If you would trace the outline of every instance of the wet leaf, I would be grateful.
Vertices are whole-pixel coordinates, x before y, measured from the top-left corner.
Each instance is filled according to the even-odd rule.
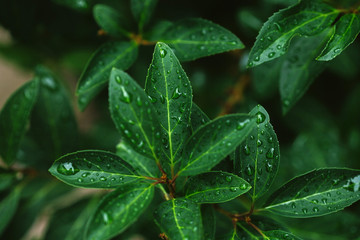
[[[151,202],[154,194],[154,185],[134,183],[125,185],[106,195],[102,200],[87,224],[85,232],[86,239],[93,240],[103,240],[110,239],[124,231],[128,227],[138,219],[140,215],[144,212]]]
[[[26,83],[14,93],[10,97],[5,104],[0,113],[0,153],[4,161],[9,165],[14,161],[22,139],[26,131],[31,112],[35,103],[37,99],[39,87],[39,79],[35,79]]]
[[[291,180],[271,195],[271,196],[267,202],[265,209],[276,214],[289,217],[300,218],[304,218],[320,216],[336,212],[352,204],[360,199],[360,171],[358,170],[334,168],[324,168],[322,169],[318,169],[297,177]]]
[[[136,175],[134,169],[117,155],[108,152],[97,150],[86,150],[68,154],[56,160],[49,170],[51,174],[60,180],[68,184],[76,187],[91,188],[116,188],[122,185],[141,179],[141,177]]]
[[[38,99],[34,107],[31,118],[31,126],[29,134],[36,142],[41,150],[51,162],[63,154],[73,151],[77,145],[77,125],[75,117],[68,93],[59,81],[55,78],[54,74],[44,67],[40,66],[36,68],[36,78],[40,81],[40,86],[38,95]]]
[[[207,123],[197,130],[190,138],[185,145],[180,170],[178,174],[186,176],[195,175],[208,171],[222,160],[229,154],[234,151],[237,146],[244,140],[256,125],[256,119],[249,115],[243,114],[234,114],[218,118]]]
[[[162,166],[168,174],[174,175],[174,170],[175,164],[182,152],[184,143],[190,134],[188,127],[190,120],[190,111],[192,104],[192,91],[189,80],[176,57],[170,48],[165,43],[157,43],[155,48],[153,57],[146,80],[145,90],[148,95],[150,100],[155,108],[163,132],[161,137],[163,142],[162,149],[164,157],[161,158]]]
[[[238,49],[244,48],[243,43],[236,36],[226,29],[218,25],[207,20],[202,19],[190,18],[191,19],[186,19],[176,22],[165,34],[159,41],[164,42],[174,49],[175,54],[180,61],[185,61],[194,60],[203,57]]]
[[[234,170],[237,175],[248,181],[253,188],[248,192],[253,200],[254,200],[265,194],[273,182],[278,170],[280,159],[280,152],[278,140],[270,121],[269,113],[260,105],[255,106],[249,114],[256,117],[256,126],[250,133],[245,140],[236,150],[233,156],[234,166]]]
[[[158,206],[154,213],[155,222],[158,225],[162,232],[164,232],[169,239],[174,240],[202,240],[202,221],[201,216],[200,209],[199,205],[187,199],[177,198],[164,202]]]
[[[110,76],[109,95],[110,112],[113,120],[118,130],[122,136],[122,141],[124,141],[136,151],[148,158],[152,159],[157,163],[159,163],[159,152],[161,148],[161,132],[155,109],[144,91],[127,73],[117,69],[113,69]]]
[[[138,23],[139,32],[142,32],[143,28],[149,21],[158,1],[159,0],[131,0],[131,9],[134,16]]]
[[[121,37],[122,36],[129,37],[130,33],[127,29],[127,20],[125,16],[124,16],[113,8],[103,4],[96,4],[93,9],[93,13],[95,20],[97,23],[102,29],[103,30],[110,35],[115,36]]]
[[[21,188],[20,186],[16,187],[11,191],[9,195],[2,199],[0,203],[0,237],[3,232],[8,224],[11,220],[15,213],[17,209],[20,198]]]
[[[249,191],[251,187],[251,185],[241,178],[233,174],[224,172],[208,172],[196,176],[190,177],[187,182],[185,186],[185,197],[197,203],[219,203],[229,201]]]
[[[326,46],[321,53],[317,58],[317,60],[322,61],[329,61],[333,59],[340,54],[352,43],[353,43],[360,31],[360,15],[353,13],[351,14],[346,14],[339,19],[335,25],[335,30],[329,41]]]
[[[282,110],[285,115],[297,102],[304,94],[307,90],[315,78],[325,69],[326,65],[322,62],[316,61],[316,57],[324,46],[328,38],[331,33],[331,29],[327,29],[321,34],[316,36],[298,39],[291,47],[289,51],[286,55],[282,65],[279,83],[279,87],[282,103]]]
[[[106,85],[108,83],[111,70],[114,67],[124,70],[128,69],[134,62],[136,60],[138,52],[138,46],[133,42],[107,42],[100,47],[93,55],[89,61],[82,74],[79,80],[76,93],[78,96],[78,104],[80,109],[83,111],[90,102]]]
[[[199,106],[194,103],[192,105],[190,118],[190,122],[192,130],[192,134],[193,133],[203,125],[208,122],[210,121],[209,117],[201,110]]]
[[[319,0],[304,0],[299,3],[286,9],[283,9],[271,16],[267,22],[263,26],[251,50],[248,62],[248,67],[256,66],[265,62],[270,61],[285,54],[292,38],[297,35],[304,36],[312,36],[318,34],[331,25],[339,13],[339,10],[335,9]]]
[[[204,240],[215,240],[216,223],[216,219],[214,210],[213,205],[209,204],[205,204],[201,205],[201,211],[203,230],[204,236]]]

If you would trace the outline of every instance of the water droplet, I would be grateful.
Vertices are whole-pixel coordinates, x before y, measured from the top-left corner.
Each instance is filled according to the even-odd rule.
[[[139,107],[141,107],[142,106],[142,102],[139,96],[136,98],[136,102]]]
[[[291,205],[291,206],[294,210],[296,208],[296,204],[293,202]]]
[[[236,192],[239,188],[237,187],[230,187],[230,191],[232,192]]]
[[[261,57],[257,56],[254,58],[254,62],[255,60],[256,62],[260,60],[260,58]]]
[[[174,93],[173,91],[172,99],[176,99],[180,97],[181,95],[181,91],[180,93],[179,88],[175,88]]]
[[[272,159],[274,156],[274,151],[275,149],[274,148],[270,148],[267,153],[266,156],[267,158]]]
[[[128,92],[127,91],[124,87],[125,86],[122,86],[120,87],[122,95],[120,96],[120,100],[126,103],[130,103],[131,101],[131,94]]]
[[[230,120],[226,120],[225,123],[227,126],[230,126],[231,121]]]
[[[319,208],[315,207],[313,209],[314,212],[319,212]]]
[[[66,163],[61,163],[57,168],[57,172],[61,173],[59,174],[68,175],[74,175],[78,172],[80,171],[76,165],[70,162],[64,162]]]
[[[248,145],[245,145],[243,149],[245,154],[248,155],[250,155],[250,149]]]
[[[255,121],[259,124],[262,123],[266,120],[266,116],[261,112],[257,112],[256,114],[257,120]]]
[[[269,58],[271,58],[275,56],[275,52],[270,52],[268,55]]]
[[[267,162],[265,165],[266,171],[268,172],[272,172],[273,166],[271,163]]]
[[[254,172],[253,171],[252,167],[249,165],[248,164],[245,170],[245,171],[248,176],[252,176]]]
[[[339,48],[335,48],[334,51],[334,53],[338,53],[342,50]]]
[[[290,101],[288,100],[284,100],[283,103],[284,106],[288,107],[290,105]]]
[[[312,203],[317,204],[319,201],[317,199],[313,199],[312,202]]]
[[[98,179],[101,181],[106,181],[108,179],[106,177],[102,176]]]
[[[105,223],[103,224],[107,224],[106,225],[111,223],[112,221],[112,220],[107,212],[103,211],[101,213],[103,222]]]
[[[226,178],[225,178],[227,182],[231,182],[232,181],[232,177],[230,176],[226,176]]]
[[[281,32],[282,30],[281,26],[277,23],[275,22],[274,24],[278,31]]]
[[[276,47],[279,51],[282,47],[281,45],[277,45]]]
[[[116,77],[115,75],[115,79],[118,84],[121,84],[122,83],[121,78],[118,74]]]
[[[162,49],[160,49],[160,57],[163,58],[166,56],[167,52],[166,50]]]
[[[269,143],[272,143],[273,142],[273,138],[271,137],[269,137],[268,140]]]
[[[49,89],[49,90],[53,91],[57,89],[57,84],[54,79],[49,77],[46,77],[41,80],[42,85]],[[25,91],[25,96],[28,97],[28,95],[30,92]]]
[[[84,182],[83,181],[83,179],[79,178],[76,180],[80,183]]]
[[[237,129],[237,130],[241,130],[242,129],[248,124],[249,120],[247,118],[246,120],[242,122],[238,122]]]
[[[124,134],[128,137],[130,138],[132,135],[132,134],[129,130],[125,129],[127,130],[124,130]]]
[[[87,177],[90,173],[83,173],[82,176],[83,178]]]
[[[308,210],[307,208],[303,208],[302,211],[304,214],[307,214]]]
[[[322,203],[326,205],[327,204],[327,200],[328,199],[324,198],[320,200],[322,201]]]
[[[259,138],[257,141],[257,145],[258,147],[262,145],[262,142]]]
[[[245,190],[247,187],[248,186],[244,183],[240,185],[240,189],[243,190]]]
[[[272,38],[269,36],[266,38],[270,41],[272,41]]]
[[[157,102],[157,98],[153,97],[152,98],[149,94],[148,97],[152,103],[153,103]]]

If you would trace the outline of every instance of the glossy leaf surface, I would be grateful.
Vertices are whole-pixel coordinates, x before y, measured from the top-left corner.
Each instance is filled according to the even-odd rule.
[[[117,69],[113,69],[111,73],[109,89],[109,98],[110,112],[113,120],[118,130],[121,134],[123,138],[122,140],[132,147],[135,151],[144,155],[148,158],[153,159],[159,163],[158,154],[156,151],[160,151],[161,137],[160,126],[157,119],[157,114],[149,99],[142,88],[126,73]]]
[[[162,142],[163,140],[162,148],[164,157],[162,159],[162,166],[168,174],[173,174],[175,162],[179,157],[182,152],[183,145],[190,133],[188,128],[190,117],[192,102],[192,91],[189,80],[172,50],[165,43],[158,43],[155,48],[153,57],[146,80],[146,88],[145,90],[157,112],[161,127],[163,130]]]
[[[190,177],[187,182],[185,186],[185,197],[197,203],[219,203],[229,201],[249,191],[251,187],[250,184],[241,178],[233,174],[224,172],[208,172],[196,176]]]
[[[206,123],[210,121],[209,117],[201,110],[199,106],[194,103],[192,105],[190,118],[190,122],[192,130],[193,133],[203,125]]]
[[[77,145],[77,125],[72,106],[67,91],[55,77],[54,74],[44,67],[39,66],[36,70],[36,77],[40,82],[40,86],[38,95],[38,99],[34,107],[31,118],[30,136],[38,143],[39,147],[43,153],[47,153],[46,157],[52,161],[61,155],[73,151]]]
[[[179,175],[187,176],[200,174],[209,170],[222,160],[236,148],[247,136],[255,126],[256,119],[247,114],[234,114],[218,118],[206,124],[197,130],[190,138],[186,144],[184,150]]]
[[[356,38],[360,31],[360,18],[359,14],[351,13],[353,14],[346,14],[339,19],[335,26],[335,31],[331,38],[322,52],[317,58],[317,60],[324,61],[330,61],[338,55],[348,47]]]
[[[172,240],[202,240],[202,221],[201,216],[200,209],[199,205],[187,199],[177,198],[161,203],[155,211],[154,214],[155,221],[161,230],[161,231],[165,233],[168,238]]]
[[[144,26],[145,26],[150,19],[153,12],[155,8],[158,1],[159,0],[131,0],[131,9],[134,16],[138,23],[139,30],[141,33]]]
[[[37,99],[39,86],[39,81],[36,79],[26,83],[14,93],[10,97],[5,104],[0,113],[0,153],[3,159],[7,164],[11,164],[15,159],[20,143],[26,131],[31,111]]]
[[[274,180],[279,166],[280,158],[280,152],[278,140],[270,121],[269,113],[260,105],[258,105],[251,110],[250,115],[255,116],[256,118],[256,127],[250,132],[245,141],[236,149],[234,157],[234,167],[235,173],[251,184],[252,188],[249,192],[250,196],[254,200],[266,193]]]
[[[18,205],[20,199],[21,187],[17,187],[11,191],[9,195],[2,199],[0,203],[0,236],[5,229],[8,224],[11,220],[15,213],[17,209]]]
[[[152,185],[135,183],[137,184],[127,184],[106,195],[100,203],[88,223],[86,229],[86,239],[93,240],[100,240],[110,239],[120,233],[137,220],[140,215],[144,212],[149,205],[154,195],[154,189]]]
[[[134,62],[136,60],[138,52],[138,46],[133,42],[108,42],[104,44],[95,52],[85,68],[81,76],[77,87],[78,103],[81,110],[84,110],[90,102],[106,85],[109,80],[110,73],[112,68],[115,67],[124,70],[128,69]]]
[[[103,4],[97,4],[93,9],[93,11],[94,17],[97,23],[102,29],[103,30],[110,35],[115,36],[126,36],[126,37],[130,36],[130,32],[126,29],[126,25],[123,24],[127,22],[127,21],[124,15],[123,17],[120,12],[118,12],[114,9],[113,8]]]
[[[298,4],[282,10],[274,14],[263,26],[251,50],[248,62],[249,67],[255,66],[263,63],[267,61],[270,61],[285,54],[292,38],[296,35],[305,36],[310,36],[318,34],[331,25],[339,13],[339,11],[324,3],[320,0],[303,0]]]
[[[164,42],[174,49],[176,55],[180,61],[185,61],[194,60],[203,57],[212,55],[237,49],[245,48],[242,42],[232,33],[226,29],[218,25],[207,20],[194,18],[190,18],[175,23],[165,34],[160,41]]]
[[[279,215],[290,217],[301,218],[314,217],[329,214],[340,210],[352,204],[360,199],[360,170],[325,168],[323,169],[318,169],[297,177],[291,180],[275,192],[271,196],[267,202],[265,209]]]
[[[204,236],[204,240],[215,240],[216,224],[216,219],[214,210],[213,205],[209,204],[205,204],[201,205],[201,211],[203,230]]]
[[[86,150],[65,155],[54,162],[51,168],[49,169],[50,173],[62,181],[72,186],[90,188],[116,188],[119,186],[135,181],[141,177],[136,175],[134,169],[128,164],[116,155],[109,152],[94,150]]]
[[[300,38],[292,45],[287,54],[282,65],[279,83],[279,87],[282,104],[282,109],[284,114],[288,112],[297,102],[302,97],[316,77],[325,69],[326,65],[322,62],[316,61],[315,59],[325,44],[331,31],[326,30],[321,34],[316,36],[305,38]]]
[[[155,161],[153,158],[149,158],[137,152],[130,146],[126,143],[126,142],[122,141],[116,146],[117,152],[116,150],[116,154],[135,169],[137,173],[143,176],[158,177],[159,177],[160,172],[158,166],[157,166]]]

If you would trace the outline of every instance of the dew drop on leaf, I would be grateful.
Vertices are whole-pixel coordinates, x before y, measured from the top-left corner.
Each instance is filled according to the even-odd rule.
[[[116,76],[115,79],[118,84],[121,84],[122,82],[120,76]]]
[[[243,183],[243,184],[240,185],[240,188],[241,190],[245,190],[247,187],[247,185]]]
[[[313,209],[314,212],[319,212],[319,208],[315,207]]]
[[[267,153],[266,156],[267,158],[272,159],[274,157],[274,153],[275,149],[274,148],[270,148]]]
[[[236,192],[238,189],[238,187],[230,187],[230,191],[232,192]]]
[[[257,145],[258,147],[262,145],[262,142],[259,138],[257,141]]]
[[[61,173],[59,174],[68,175],[75,175],[78,171],[79,173],[79,171],[78,167],[74,164],[70,162],[64,162],[66,163],[61,163],[57,168],[57,172]]]
[[[160,49],[160,57],[163,58],[166,56],[167,52],[166,50],[162,49]]]
[[[127,91],[122,85],[121,87],[121,93],[122,93],[120,97],[120,100],[126,103],[130,103],[131,102],[131,98],[132,98],[130,93],[128,92]]]
[[[176,88],[173,93],[172,98],[172,99],[176,99],[180,97],[181,95],[181,91],[180,93],[179,88]]]
[[[245,145],[243,149],[245,154],[248,155],[250,155],[250,149],[248,145]]]
[[[106,181],[107,179],[107,178],[102,176],[102,177],[99,178],[101,182],[102,181]]]
[[[275,56],[275,52],[270,52],[268,55],[269,58],[271,58]]]
[[[307,208],[303,208],[302,211],[304,214],[307,214],[308,210]]]
[[[227,182],[231,182],[232,181],[232,177],[230,176],[226,176],[226,178],[225,178]]]

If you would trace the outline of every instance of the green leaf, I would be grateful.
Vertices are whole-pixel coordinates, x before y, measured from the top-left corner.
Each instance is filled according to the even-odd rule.
[[[34,139],[41,149],[43,153],[47,153],[45,156],[50,159],[56,159],[62,154],[73,151],[77,145],[77,125],[74,113],[66,90],[56,79],[52,72],[41,66],[36,67],[36,78],[39,79],[40,85],[38,96],[38,99],[34,107],[31,118],[30,136]]]
[[[199,106],[194,103],[192,105],[190,118],[190,122],[192,130],[192,134],[193,133],[203,125],[208,122],[210,121],[209,117],[201,110]]]
[[[234,151],[237,146],[242,142],[256,125],[255,118],[245,114],[235,114],[217,118],[209,122],[198,129],[190,138],[185,145],[181,165],[181,169],[178,174],[186,176],[195,175],[205,172],[209,170],[222,160],[229,154]]]
[[[280,158],[280,151],[277,137],[270,122],[270,118],[266,110],[260,105],[258,105],[251,110],[250,115],[255,116],[257,120],[256,123],[256,128],[254,128],[246,139],[236,150],[234,156],[234,169],[235,173],[249,182],[252,187],[251,191],[249,193],[253,201],[266,193],[274,180],[279,166]]]
[[[286,56],[281,69],[281,73],[279,83],[280,97],[281,95],[283,113],[286,114],[297,102],[304,94],[307,90],[315,78],[325,69],[326,65],[322,62],[316,61],[315,59],[325,44],[332,29],[328,29],[321,34],[316,36],[305,38],[301,38],[296,41],[290,49]]]
[[[14,215],[17,209],[20,198],[20,195],[22,187],[18,186],[14,188],[14,189],[10,194],[1,200],[0,205],[0,237],[3,232],[10,221]]]
[[[86,227],[85,233],[86,239],[93,240],[103,240],[110,239],[124,231],[128,227],[138,219],[140,215],[144,212],[151,202],[154,194],[154,189],[153,185],[145,184],[135,183],[125,185],[106,195],[99,204],[95,212],[90,219]]]
[[[131,166],[115,154],[108,152],[96,150],[86,150],[68,154],[56,160],[49,170],[51,174],[60,180],[68,184],[76,187],[91,188],[116,188],[119,186],[135,181],[141,178],[135,174]]]
[[[162,39],[162,38],[168,30],[173,27],[173,22],[171,22],[166,20],[162,20],[158,22],[157,21],[154,25],[153,23],[151,29],[144,33],[143,35],[144,39],[148,40],[149,41],[157,41],[158,39]]]
[[[189,80],[172,50],[165,43],[157,43],[154,52],[153,58],[146,79],[145,90],[149,98],[156,110],[164,136],[162,140],[164,144],[162,144],[162,149],[164,157],[160,158],[162,166],[168,174],[174,175],[174,170],[175,162],[181,155],[184,143],[190,134],[188,127],[190,120],[190,111],[192,104],[192,91]]]
[[[130,36],[130,32],[126,29],[126,26],[124,26],[124,23],[127,23],[127,19],[119,12],[117,11],[113,8],[103,4],[97,4],[93,9],[93,13],[95,20],[97,23],[104,31],[110,35],[115,36],[123,36],[128,37]]]
[[[0,168],[0,191],[1,193],[4,189],[5,190],[11,186],[16,179],[16,173],[12,171],[7,170],[2,168]]]
[[[194,60],[203,57],[238,49],[244,48],[243,43],[236,36],[226,29],[218,25],[207,20],[201,19],[191,18],[179,21],[174,24],[172,28],[168,29],[163,37],[159,40],[168,44],[173,48],[176,55],[180,61],[185,61]]]
[[[297,237],[290,233],[286,231],[282,230],[273,230],[269,231],[264,231],[263,233],[267,238],[264,239],[275,240],[301,240],[301,238]]]
[[[14,93],[10,97],[5,104],[0,113],[0,153],[5,163],[10,164],[14,161],[21,141],[26,131],[30,114],[35,103],[37,98],[39,86],[39,81],[35,79],[30,81],[25,84]]]
[[[116,152],[117,155],[134,168],[139,175],[146,176],[155,177],[159,177],[160,171],[153,158],[149,158],[137,152],[130,146],[126,142],[122,141],[116,146],[117,151]]]
[[[331,25],[339,13],[339,10],[335,9],[319,0],[303,0],[298,4],[282,10],[274,14],[263,26],[250,52],[248,63],[248,67],[256,66],[268,61],[270,61],[285,54],[292,38],[297,35],[304,36],[310,36],[318,34]]]
[[[156,163],[159,163],[159,154],[161,141],[160,126],[157,118],[157,114],[148,97],[142,88],[126,73],[117,69],[113,69],[110,76],[109,95],[110,112],[113,120],[122,137],[122,141],[124,141],[137,152],[151,159],[154,159]]]
[[[275,192],[271,196],[267,202],[265,209],[276,214],[289,217],[302,218],[321,216],[338,211],[352,204],[360,199],[360,171],[348,169],[324,168],[322,169],[318,169],[297,177],[291,180]]]
[[[54,2],[60,5],[62,5],[73,9],[81,12],[85,12],[89,10],[91,5],[90,2],[90,0],[51,0]]]
[[[164,202],[158,206],[154,213],[155,222],[158,225],[162,232],[164,232],[169,239],[174,240],[202,240],[202,221],[201,216],[200,209],[199,205],[187,199],[177,198]]]
[[[208,172],[196,176],[190,177],[187,182],[185,186],[185,197],[197,203],[219,203],[229,201],[249,191],[251,187],[251,185],[241,178],[237,176],[230,173],[222,172]]]
[[[204,236],[204,240],[215,240],[216,223],[216,219],[214,210],[213,205],[204,204],[202,205],[201,206],[201,211],[203,230]]]
[[[335,29],[334,33],[329,41],[326,46],[321,53],[317,58],[317,60],[322,61],[329,61],[333,59],[346,49],[351,43],[353,43],[360,31],[360,15],[353,13],[351,14],[346,14],[339,19],[335,25]]]
[[[148,22],[149,21],[158,1],[159,0],[131,0],[131,9],[134,16],[138,23],[139,32],[141,33],[143,29],[143,28]]]
[[[115,67],[124,70],[128,69],[134,62],[137,58],[138,50],[136,43],[132,42],[107,42],[100,47],[93,55],[84,70],[79,80],[77,88],[78,102],[80,109],[83,111],[90,102],[106,85],[109,80],[110,72],[113,67]]]

